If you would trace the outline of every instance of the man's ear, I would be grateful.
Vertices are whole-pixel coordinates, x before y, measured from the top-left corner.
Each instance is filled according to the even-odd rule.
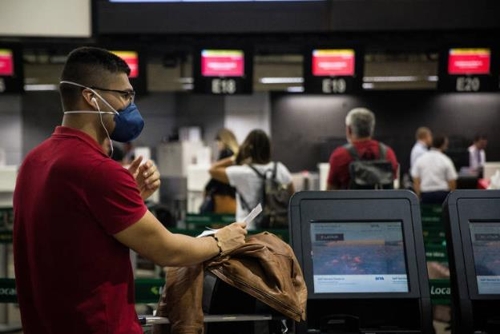
[[[348,138],[352,137],[352,130],[351,126],[347,125],[346,126],[346,134],[348,137]]]
[[[82,94],[84,99],[85,99],[88,104],[96,108],[97,102],[97,100],[94,93],[92,91],[88,90],[83,90]]]

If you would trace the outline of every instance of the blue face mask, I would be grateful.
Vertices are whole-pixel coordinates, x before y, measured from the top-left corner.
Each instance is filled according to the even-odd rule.
[[[144,125],[144,121],[138,109],[132,101],[126,108],[121,111],[117,112],[114,117],[115,127],[113,131],[110,135],[110,139],[120,142],[128,142],[132,141],[138,137],[141,133],[143,129]]]
[[[90,88],[80,84],[68,81],[61,81],[60,84],[69,84],[89,89],[114,112],[100,111],[99,106],[96,101],[95,103],[98,111],[65,111],[64,114],[85,113],[110,114],[114,114],[115,127],[112,133],[109,135],[110,139],[120,142],[130,142],[137,138],[142,132],[144,125],[144,121],[136,105],[132,102],[124,109],[118,112],[103,98],[94,90]],[[104,126],[104,128],[107,134],[107,130]]]

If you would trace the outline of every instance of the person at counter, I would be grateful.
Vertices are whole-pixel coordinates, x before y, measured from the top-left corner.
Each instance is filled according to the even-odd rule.
[[[410,170],[416,162],[419,157],[425,153],[429,151],[429,149],[432,145],[432,133],[430,129],[426,127],[419,127],[415,134],[416,141],[411,151],[410,158]]]
[[[352,144],[361,160],[370,160],[379,159],[380,155],[379,148],[379,142],[373,139],[373,135],[375,126],[375,116],[372,111],[365,108],[355,108],[348,112],[345,120],[346,128],[346,137],[348,142]],[[344,145],[335,149],[332,153],[329,160],[330,168],[327,183],[327,190],[348,189],[351,181],[349,170],[349,165],[354,159]],[[398,168],[398,162],[393,149],[387,146],[386,159],[391,162],[395,177],[396,179]]]
[[[458,176],[453,163],[451,159],[443,153],[448,148],[448,137],[441,135],[436,135],[433,139],[432,147],[430,151],[422,155],[416,162],[411,171],[414,185],[414,191],[420,198],[422,203],[427,204],[442,204],[449,192],[456,189],[456,181]]]
[[[468,149],[469,155],[469,168],[478,175],[482,177],[483,168],[486,161],[486,156],[485,149],[487,146],[488,141],[486,136],[477,134],[474,138],[473,143]]]
[[[235,188],[226,183],[211,178],[205,186],[204,195],[205,200],[200,208],[200,213],[216,213],[235,214],[236,210],[236,192]],[[225,127],[217,131],[216,138],[218,154],[217,161],[230,157],[238,155],[239,146],[236,138],[233,132]]]
[[[128,79],[130,69],[122,59],[102,48],[82,47],[74,50],[69,54],[62,72],[60,91],[64,113],[61,126],[57,126],[52,136],[31,151],[24,160],[19,171],[14,194],[14,260],[18,299],[24,334],[65,333],[143,333],[134,306],[134,278],[130,260],[130,248],[161,266],[186,266],[199,263],[219,255],[223,255],[245,243],[245,223],[234,223],[219,230],[214,237],[196,238],[169,232],[146,207],[144,201],[160,186],[159,173],[151,161],[144,161],[138,156],[127,169],[110,158],[103,147],[106,141],[128,142],[139,136],[145,124],[134,102],[134,91]]]

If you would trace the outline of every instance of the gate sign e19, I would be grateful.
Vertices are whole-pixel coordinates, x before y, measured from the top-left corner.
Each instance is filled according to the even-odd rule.
[[[308,48],[304,56],[304,92],[316,94],[344,94],[351,93],[357,90],[361,87],[361,60],[355,49],[346,48],[345,49],[339,48],[335,49],[331,48]]]

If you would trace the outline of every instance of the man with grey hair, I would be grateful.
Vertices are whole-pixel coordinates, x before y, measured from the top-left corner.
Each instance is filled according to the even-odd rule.
[[[377,141],[372,139],[375,126],[375,115],[369,110],[365,108],[354,108],[346,115],[346,138],[350,145],[352,145],[360,160],[375,160],[381,158],[380,146],[385,148],[385,159],[391,163],[395,178],[397,174],[398,164],[394,151],[386,145],[382,145]],[[329,160],[330,169],[327,181],[327,190],[342,189],[349,189],[351,180],[349,170],[350,163],[355,159],[349,151],[348,146],[342,146],[335,149],[332,153]]]

